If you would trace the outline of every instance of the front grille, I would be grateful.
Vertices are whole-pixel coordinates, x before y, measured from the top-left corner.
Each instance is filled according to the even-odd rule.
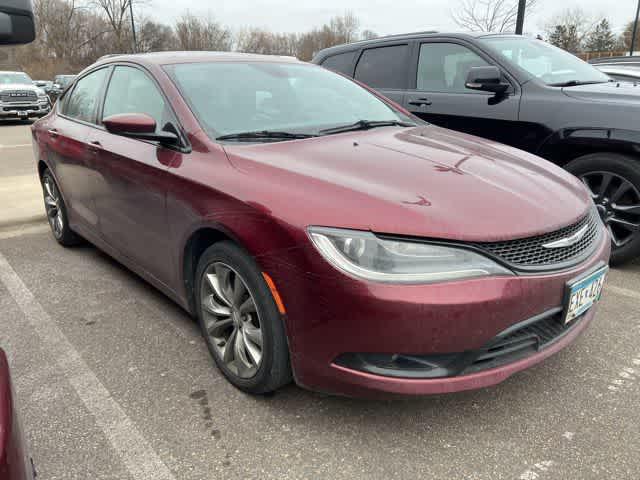
[[[36,106],[19,106],[3,107],[3,111],[22,111],[35,110],[39,110],[39,108],[36,104]]]
[[[594,210],[573,225],[549,233],[527,238],[499,242],[475,243],[474,246],[483,250],[507,263],[516,267],[544,267],[573,262],[581,257],[592,249],[599,235],[599,221],[597,212]],[[557,248],[545,248],[543,245],[569,237],[579,231],[587,225],[587,231],[577,243],[569,246]]]
[[[0,100],[3,102],[15,103],[24,102],[29,102],[37,100],[37,94],[32,91],[5,91],[0,93]]]
[[[542,319],[532,323],[528,323],[514,331],[499,335],[485,346],[472,364],[465,368],[462,374],[468,374],[501,366],[525,357],[547,347],[581,322],[584,316],[579,317],[567,325],[562,323],[562,311],[558,309]]]

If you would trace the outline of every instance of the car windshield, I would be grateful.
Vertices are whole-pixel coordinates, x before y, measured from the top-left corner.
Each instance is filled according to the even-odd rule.
[[[169,65],[165,67],[207,133],[214,138],[246,132],[283,132],[314,135],[325,129],[353,124],[360,121],[375,122],[418,122],[392,108],[368,91],[350,80],[320,67],[306,64],[251,62],[210,62]]]
[[[537,40],[524,37],[498,36],[481,38],[480,41],[491,47],[504,57],[549,85],[561,86],[567,84],[601,83],[609,81],[608,77],[597,69],[568,52],[551,45],[541,40]]]
[[[32,80],[29,76],[24,73],[16,72],[15,74],[14,72],[8,73],[4,72],[0,72],[0,85],[7,84],[32,84]]]

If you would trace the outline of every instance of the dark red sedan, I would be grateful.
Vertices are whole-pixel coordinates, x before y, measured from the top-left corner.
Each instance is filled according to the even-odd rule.
[[[32,480],[35,476],[35,471],[26,449],[20,422],[14,400],[8,362],[4,351],[0,348],[0,480]]]
[[[229,381],[247,393],[269,392],[293,380],[310,389],[349,395],[382,393],[419,394],[450,392],[495,384],[567,346],[591,323],[607,270],[611,243],[585,187],[565,171],[537,157],[506,146],[425,124],[388,100],[338,74],[288,58],[193,52],[109,57],[86,69],[58,102],[53,112],[33,126],[34,148],[53,236],[65,247],[85,238],[129,267],[197,317],[214,360]]]

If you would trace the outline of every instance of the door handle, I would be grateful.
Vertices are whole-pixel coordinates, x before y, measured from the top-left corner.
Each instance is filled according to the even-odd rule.
[[[91,141],[88,146],[89,151],[93,153],[98,153],[101,149],[102,146],[100,142],[96,140],[97,141]]]
[[[50,129],[46,132],[48,133],[50,137],[54,138],[58,137],[59,134],[57,129],[53,128],[51,129]]]
[[[432,105],[432,102],[430,101],[426,98],[419,98],[415,100],[409,102],[410,105],[417,106],[427,106]]]

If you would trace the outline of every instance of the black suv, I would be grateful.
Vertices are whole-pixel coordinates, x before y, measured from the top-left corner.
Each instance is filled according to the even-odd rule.
[[[591,65],[564,51],[542,41],[521,36],[498,34],[445,34],[428,32],[387,37],[329,48],[318,53],[312,62],[345,74],[378,90],[419,117],[434,124],[484,137],[531,152],[564,167],[583,180],[590,190],[603,220],[611,233],[614,251],[611,262],[619,263],[640,255],[640,87],[614,81]]]

